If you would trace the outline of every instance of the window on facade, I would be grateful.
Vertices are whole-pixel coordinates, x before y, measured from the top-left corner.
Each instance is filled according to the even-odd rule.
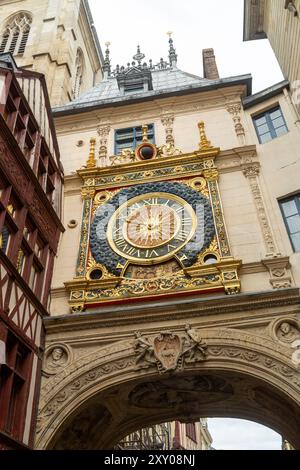
[[[0,392],[0,407],[1,411],[0,418],[0,427],[8,434],[17,439],[21,439],[22,436],[24,423],[22,423],[23,412],[26,406],[28,391],[27,385],[30,373],[31,351],[9,331],[6,343],[6,363],[0,367],[0,381],[1,385]]]
[[[186,436],[191,439],[195,442],[196,442],[196,428],[195,423],[187,423],[186,426]]]
[[[300,251],[300,193],[280,201],[280,205],[281,209],[284,219],[287,230],[292,244],[294,251]]]
[[[142,126],[137,126],[139,127],[120,129],[115,131],[115,155],[120,154],[123,149],[133,149],[139,145],[142,141]],[[150,143],[155,143],[154,128],[154,124],[148,124],[148,139]]]
[[[253,120],[256,130],[259,141],[262,144],[267,142],[289,132],[286,124],[280,107],[277,106],[257,116],[253,117]]]
[[[73,90],[73,98],[76,99],[80,94],[80,90],[82,82],[84,66],[84,60],[83,53],[80,48],[79,50],[78,48],[77,52],[75,64],[75,76]]]
[[[144,90],[144,83],[142,82],[143,83],[138,83],[126,84],[124,87],[124,92],[125,94],[134,93],[143,92]]]
[[[30,30],[32,19],[28,14],[24,13],[19,13],[11,19],[7,23],[0,42],[0,53],[10,52],[12,54],[23,54],[25,50]]]

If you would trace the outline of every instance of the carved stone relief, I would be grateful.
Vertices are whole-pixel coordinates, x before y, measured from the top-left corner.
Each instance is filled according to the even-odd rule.
[[[273,287],[275,289],[287,288],[291,287],[293,283],[292,280],[292,276],[290,270],[290,265],[288,257],[278,257],[278,258],[262,260],[262,263],[266,266],[269,271],[270,275],[270,283]]]
[[[97,132],[100,138],[99,159],[100,157],[100,166],[104,167],[107,163],[108,147],[107,148],[108,138],[111,129],[110,124],[102,125],[102,124],[97,128]]]
[[[228,103],[226,107],[227,110],[232,116],[233,121],[236,134],[240,145],[245,145],[246,141],[245,136],[245,130],[241,121],[241,102],[236,102],[232,103]]]
[[[178,369],[181,369],[185,363],[192,363],[205,360],[206,356],[206,345],[200,336],[199,331],[186,325],[185,330],[187,334],[183,335],[175,334],[168,331],[162,331],[159,335],[152,337],[143,337],[140,332],[135,333],[136,338],[134,347],[136,355],[136,362],[137,368],[144,369],[155,365],[161,374]]]
[[[144,408],[152,408],[156,409],[165,408],[173,408],[181,407],[185,408],[197,406],[198,402],[212,403],[225,400],[233,395],[233,389],[231,385],[227,383],[225,379],[218,377],[200,376],[198,377],[178,377],[165,380],[162,382],[152,382],[139,385],[134,388],[129,397],[129,403],[134,406]]]
[[[71,360],[71,356],[70,349],[65,345],[57,344],[47,348],[45,352],[43,368],[43,375],[47,377],[54,375],[60,372],[70,364]]]
[[[167,114],[162,117],[161,121],[164,127],[165,127],[166,137],[166,144],[160,147],[160,156],[163,157],[168,157],[177,155],[181,155],[181,151],[175,147],[175,142],[173,134],[174,117],[175,116],[171,114]]]

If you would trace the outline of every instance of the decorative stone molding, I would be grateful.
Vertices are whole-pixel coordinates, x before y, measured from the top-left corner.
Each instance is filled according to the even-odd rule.
[[[108,151],[107,145],[108,141],[108,138],[111,128],[109,124],[105,124],[107,125],[101,125],[97,128],[97,132],[100,138],[99,159],[100,157],[101,162],[101,166],[105,166],[107,161]]]
[[[171,114],[167,114],[162,117],[161,121],[164,127],[165,127],[166,137],[166,144],[162,145],[160,148],[160,156],[163,157],[168,157],[181,154],[181,151],[175,147],[175,142],[173,134],[174,117],[175,116]]]
[[[127,401],[128,393],[139,384],[162,380],[162,374],[168,381],[172,375],[179,381],[189,375],[197,377],[205,371],[218,369],[223,371],[225,380],[232,374],[243,375],[249,382],[247,393],[254,391],[258,380],[267,384],[271,397],[281,396],[282,404],[290,407],[289,417],[293,415],[292,403],[299,406],[300,372],[291,360],[292,351],[289,341],[285,342],[285,335],[289,334],[288,328],[283,327],[284,341],[243,330],[226,328],[204,328],[200,330],[188,325],[173,330],[154,333],[139,334],[135,339],[125,339],[101,348],[95,343],[91,343],[94,347],[90,354],[78,358],[51,378],[43,380],[38,421],[36,449],[47,449],[57,430],[61,427],[66,419],[76,413],[80,407],[96,394],[102,394],[103,403],[106,407],[108,396]],[[175,395],[168,394],[168,398],[178,401]],[[276,332],[284,320],[284,316],[276,328]],[[296,421],[300,418],[295,416]]]
[[[267,213],[263,199],[259,181],[260,165],[257,161],[253,163],[247,163],[242,165],[242,169],[245,176],[248,180],[253,197],[263,237],[267,252],[266,256],[272,258],[276,257],[280,257],[281,255],[278,251],[272,232],[270,223],[268,218]]]
[[[281,257],[279,258],[275,258],[262,260],[263,265],[269,270],[270,276],[270,283],[273,287],[275,289],[288,288],[293,286],[292,276],[290,270],[290,265],[288,257]]]
[[[241,122],[241,117],[240,115],[242,107],[241,106],[241,102],[235,102],[233,103],[228,103],[226,106],[227,111],[232,115],[235,131],[240,145],[245,145],[246,141],[245,140],[245,130]]]

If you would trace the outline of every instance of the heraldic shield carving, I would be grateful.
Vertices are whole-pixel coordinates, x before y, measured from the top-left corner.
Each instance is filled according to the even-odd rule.
[[[167,370],[175,370],[179,366],[180,368],[181,364],[178,363],[182,361],[181,355],[182,351],[182,342],[179,337],[179,336],[170,332],[160,333],[160,335],[154,339],[154,354],[158,362],[158,368],[160,371]]]
[[[206,353],[207,345],[202,339],[199,331],[186,325],[184,334],[178,334],[168,331],[164,331],[153,337],[148,337],[142,336],[140,332],[135,333],[134,349],[136,354],[136,362],[137,368],[148,368],[155,365],[158,369],[159,373],[163,373],[183,368],[185,364],[190,364],[195,362],[204,361],[206,358]]]

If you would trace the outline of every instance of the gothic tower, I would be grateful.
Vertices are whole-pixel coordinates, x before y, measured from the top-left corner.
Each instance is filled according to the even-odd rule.
[[[90,88],[101,79],[103,58],[97,35],[94,26],[87,0],[42,0],[38,2],[31,0],[1,0],[0,5],[0,52],[11,52],[19,66],[43,73],[46,77],[47,84],[52,106],[65,104],[78,96],[83,92]]]

